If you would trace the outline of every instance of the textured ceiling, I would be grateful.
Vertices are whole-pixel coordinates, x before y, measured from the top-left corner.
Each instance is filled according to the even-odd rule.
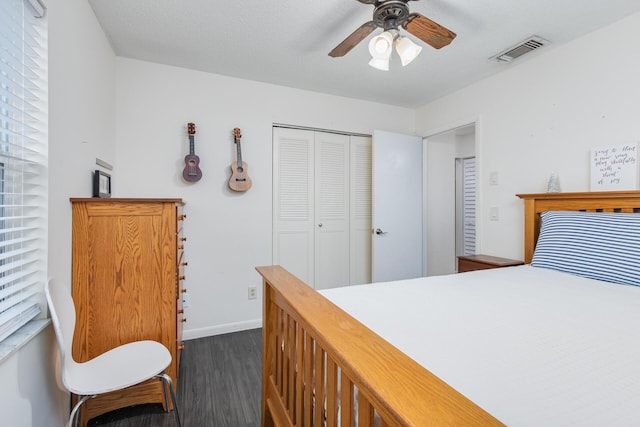
[[[394,52],[389,73],[368,67],[367,38],[343,58],[330,58],[328,52],[372,16],[373,6],[350,0],[88,0],[117,55],[126,57],[314,91],[414,108],[518,63],[509,64],[494,62],[490,57],[532,35],[537,35],[551,41],[551,45],[529,55],[535,56],[603,26],[640,11],[640,0],[422,0],[408,2],[412,12],[419,12],[455,32],[459,35],[449,46],[436,50],[409,36],[425,48],[413,63],[403,68]]]

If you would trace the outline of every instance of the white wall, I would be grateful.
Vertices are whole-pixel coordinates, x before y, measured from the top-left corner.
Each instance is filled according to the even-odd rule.
[[[427,275],[431,276],[454,273],[455,269],[455,173],[456,137],[453,131],[426,139],[425,143],[426,151],[426,165],[427,185],[426,196],[427,252],[426,256],[427,262]]]
[[[90,7],[85,0],[69,0],[62,2],[49,0],[48,4],[49,24],[49,91],[50,98],[49,115],[50,140],[49,145],[49,242],[50,246],[49,275],[62,283],[71,283],[71,210],[70,197],[92,197],[92,171],[98,168],[95,163],[96,156],[113,164],[115,155],[115,56]]]
[[[478,250],[484,253],[523,259],[523,216],[522,201],[515,197],[516,193],[544,192],[550,174],[557,171],[563,191],[589,191],[589,150],[595,147],[640,141],[640,83],[640,57],[637,53],[637,42],[640,38],[640,14],[635,14],[619,22],[567,44],[543,49],[530,58],[505,66],[506,71],[465,88],[453,94],[426,105],[417,111],[416,132],[421,135],[429,135],[471,118],[478,118],[478,165],[479,171]],[[491,206],[499,207],[500,221],[489,221],[489,210]],[[493,170],[499,173],[499,186],[489,186],[489,175]]]
[[[451,274],[455,273],[457,268],[456,249],[456,229],[458,209],[456,207],[456,158],[475,156],[475,132],[459,135],[457,130],[451,130],[425,139],[426,155],[426,220],[427,272],[428,276]]]
[[[248,285],[262,286],[254,266],[272,264],[272,123],[280,123],[370,134],[375,129],[407,133],[414,133],[415,111],[401,108],[333,96],[122,58],[117,59],[117,105],[116,166],[113,178],[113,195],[120,197],[179,197],[185,200],[187,218],[184,228],[187,239],[185,253],[188,262],[185,285],[190,296],[190,307],[186,310],[185,339],[261,326],[261,293],[256,300],[247,300]],[[243,158],[249,165],[248,171],[254,186],[246,193],[234,193],[227,189],[231,163],[235,158],[232,130],[238,126],[242,133]],[[181,176],[185,156],[188,152],[187,121],[196,123],[195,147],[204,176],[198,183],[185,183]]]
[[[69,197],[91,197],[91,174],[97,156],[112,162],[114,154],[115,57],[88,3],[84,0],[48,1],[48,5],[49,47],[49,257],[48,263],[49,277],[55,278],[61,283],[69,284],[71,277],[71,212]],[[55,348],[53,331],[51,326],[25,346],[0,364],[0,413],[2,417],[0,424],[9,426],[54,426],[63,424],[69,409],[68,395],[57,387],[53,370]]]

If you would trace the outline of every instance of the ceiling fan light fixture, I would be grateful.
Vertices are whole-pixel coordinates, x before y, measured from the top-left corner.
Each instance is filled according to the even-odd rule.
[[[369,65],[377,69],[385,71],[389,71],[389,60],[393,49],[394,35],[387,31],[386,31],[372,38],[369,43],[369,51],[372,56]]]
[[[406,37],[398,37],[395,42],[396,50],[401,59],[402,66],[405,66],[412,62],[420,53],[422,49],[422,47],[414,43],[413,41]]]
[[[375,58],[375,57],[370,60],[368,64],[372,67],[378,69],[378,70],[387,71],[389,70],[389,58]]]
[[[369,51],[373,58],[389,58],[391,54],[394,38],[390,32],[386,31],[377,36],[373,37],[369,43]]]

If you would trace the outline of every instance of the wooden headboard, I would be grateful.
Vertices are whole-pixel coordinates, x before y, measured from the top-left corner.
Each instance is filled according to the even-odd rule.
[[[531,263],[540,228],[540,213],[552,210],[569,210],[593,212],[620,212],[631,213],[640,211],[640,191],[634,190],[632,191],[589,192],[548,193],[528,194],[516,194],[525,202],[524,221],[524,263]]]

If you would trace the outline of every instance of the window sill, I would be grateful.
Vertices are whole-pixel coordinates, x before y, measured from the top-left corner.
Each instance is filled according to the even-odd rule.
[[[47,327],[51,321],[51,319],[37,319],[29,322],[4,340],[5,341],[0,342],[0,363],[7,359],[25,345]]]

